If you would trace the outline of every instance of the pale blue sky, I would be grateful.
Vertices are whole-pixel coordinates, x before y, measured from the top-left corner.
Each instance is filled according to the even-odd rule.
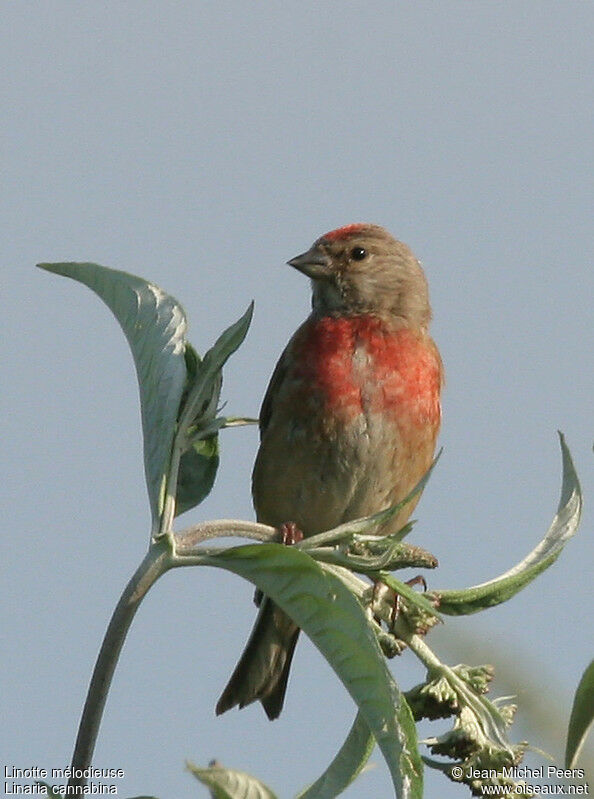
[[[415,514],[419,521],[411,539],[436,553],[442,565],[429,579],[431,587],[459,587],[489,579],[522,558],[546,531],[556,508],[561,480],[556,428],[566,432],[587,500],[581,531],[553,568],[509,604],[466,620],[454,620],[428,640],[447,661],[511,661],[518,681],[498,688],[503,694],[541,686],[542,705],[560,703],[567,717],[573,689],[592,654],[594,483],[592,397],[594,393],[592,227],[594,124],[592,114],[594,7],[586,2],[163,3],[132,0],[125,2],[5,2],[1,27],[2,222],[3,476],[1,488],[5,525],[0,563],[3,621],[0,750],[7,765],[67,766],[95,655],[117,597],[145,551],[149,518],[143,480],[137,390],[125,341],[114,320],[89,290],[32,268],[37,261],[91,260],[148,277],[179,298],[189,314],[191,340],[200,352],[255,299],[255,318],[247,341],[227,367],[224,391],[230,413],[255,415],[278,353],[310,307],[306,280],[282,264],[328,229],[357,220],[381,223],[410,245],[426,266],[434,311],[433,331],[446,365],[442,459]],[[190,569],[166,575],[144,602],[126,644],[107,707],[94,762],[127,771],[119,796],[150,793],[162,798],[206,795],[182,769],[186,757],[204,765],[211,757],[261,777],[284,799],[318,775],[333,755],[355,715],[351,701],[309,642],[300,642],[282,718],[271,725],[258,706],[215,719],[213,708],[252,625],[251,587],[224,573]],[[179,520],[182,526],[204,518],[253,517],[248,483],[258,435],[248,429],[224,432],[220,480],[206,504]],[[388,772],[376,751],[374,768],[345,797],[390,796]],[[405,689],[422,677],[409,655],[393,662],[395,677]],[[448,631],[476,636],[476,652],[448,651]],[[427,796],[465,796],[440,777],[428,777]]]

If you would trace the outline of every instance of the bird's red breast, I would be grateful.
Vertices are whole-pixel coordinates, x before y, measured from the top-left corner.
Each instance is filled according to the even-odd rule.
[[[300,330],[294,343],[294,375],[315,398],[322,401],[328,413],[342,416],[346,422],[362,412],[377,412],[392,416],[398,424],[437,427],[440,421],[440,392],[442,381],[442,365],[437,349],[428,335],[405,326],[398,326],[371,315],[347,317],[311,317]]]

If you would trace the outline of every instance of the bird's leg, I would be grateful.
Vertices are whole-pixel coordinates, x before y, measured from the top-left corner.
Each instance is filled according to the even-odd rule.
[[[285,522],[279,526],[277,533],[277,537],[283,545],[289,546],[299,542],[304,538],[303,532],[299,528],[295,522]],[[257,607],[260,607],[264,595],[260,589],[256,589],[254,596],[254,602]]]
[[[392,609],[390,619],[389,629],[393,630],[396,621],[399,615],[401,607],[401,597],[397,592],[393,592]],[[372,590],[370,604],[372,608],[376,602],[380,587],[388,588],[381,580],[374,580]],[[418,575],[404,582],[408,586],[423,585],[423,591],[427,591],[427,585],[425,579],[422,575]],[[376,621],[380,624],[380,619],[376,616]]]
[[[278,533],[281,543],[285,545],[292,545],[303,540],[304,536],[303,533],[294,522],[285,522],[278,529]]]
[[[401,596],[395,592],[393,606],[390,621],[392,631],[400,612]],[[427,590],[427,586],[425,578],[421,575],[417,575],[409,580],[405,581],[405,584],[412,587],[416,585],[422,585],[425,593]]]

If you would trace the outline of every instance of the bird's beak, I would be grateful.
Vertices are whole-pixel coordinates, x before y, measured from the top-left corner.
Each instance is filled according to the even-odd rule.
[[[316,243],[308,251],[291,259],[287,263],[297,269],[304,274],[314,280],[327,278],[330,274],[330,259],[321,249]]]

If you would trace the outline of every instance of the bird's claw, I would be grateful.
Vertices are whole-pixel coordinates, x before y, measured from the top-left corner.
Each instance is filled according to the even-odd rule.
[[[283,545],[290,546],[304,539],[304,535],[295,522],[287,522],[280,525],[278,529],[278,538]],[[254,594],[254,603],[258,608],[261,605],[264,595],[258,587]]]
[[[304,537],[303,533],[299,528],[295,522],[284,522],[278,529],[278,535],[282,544],[289,546],[302,541]]]

